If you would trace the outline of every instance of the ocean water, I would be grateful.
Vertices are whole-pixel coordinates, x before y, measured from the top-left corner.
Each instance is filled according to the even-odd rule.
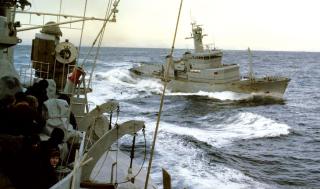
[[[213,93],[201,91],[197,93],[172,93],[168,91],[166,96],[157,140],[151,176],[153,181],[161,188],[162,178],[161,168],[165,168],[171,175],[173,188],[204,189],[239,188],[320,188],[320,60],[320,53],[302,52],[275,52],[253,51],[254,72],[256,76],[273,75],[287,76],[291,79],[283,100],[277,100],[230,92],[228,91]],[[147,150],[149,154],[159,108],[162,85],[158,79],[133,77],[127,70],[142,63],[162,63],[170,49],[106,48],[102,48],[94,75],[93,92],[89,94],[90,104],[98,104],[113,99],[119,100],[120,106],[119,123],[132,119],[144,120],[146,125]],[[229,51],[224,51],[223,63],[240,63],[242,75],[246,75],[248,70],[248,57],[246,51]],[[30,46],[18,46],[15,52],[15,60],[17,68],[30,63]],[[142,163],[144,152],[144,141],[141,131],[137,136],[136,159],[138,163]],[[122,150],[129,154],[131,148],[132,136],[125,136],[119,143]],[[178,57],[185,51],[176,49],[174,56]],[[86,47],[81,54],[82,59],[87,49]]]

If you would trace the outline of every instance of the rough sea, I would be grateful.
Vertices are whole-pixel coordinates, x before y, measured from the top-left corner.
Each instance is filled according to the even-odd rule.
[[[229,91],[210,93],[203,91],[196,93],[171,93],[167,91],[158,135],[151,174],[153,182],[162,188],[162,168],[166,169],[171,175],[173,188],[180,189],[236,189],[259,188],[263,189],[276,188],[320,188],[320,53],[308,52],[287,52],[253,51],[253,62],[254,72],[257,77],[266,75],[279,76],[286,76],[291,78],[283,100],[279,100],[235,93]],[[142,63],[163,63],[170,49],[116,48],[102,48],[98,60],[94,75],[93,92],[88,95],[91,106],[97,105],[114,98],[120,102],[120,111],[118,123],[133,119],[144,120],[146,125],[147,153],[150,152],[154,130],[158,113],[162,88],[161,82],[156,79],[134,77],[127,70]],[[242,75],[247,75],[248,67],[248,56],[246,51],[236,51],[224,50],[223,63],[240,63]],[[20,46],[15,48],[15,62],[18,69],[23,65],[30,63],[30,56],[31,46]],[[141,164],[144,156],[144,143],[143,134],[138,132],[135,156],[137,162]],[[129,154],[131,149],[132,137],[127,135],[118,143],[125,153]],[[174,57],[180,57],[186,50],[175,50]],[[83,48],[81,55],[82,59],[89,48]],[[91,69],[90,64],[86,64],[89,70]],[[146,161],[144,168],[148,165]]]

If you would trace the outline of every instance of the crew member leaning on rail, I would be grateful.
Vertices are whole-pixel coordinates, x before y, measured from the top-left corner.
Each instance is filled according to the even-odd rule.
[[[46,92],[49,83],[44,80],[42,80],[28,89],[25,93],[18,89],[15,93],[3,95],[0,100],[0,175],[0,188],[5,188],[26,189],[24,188],[40,189],[49,188],[58,181],[56,171],[57,165],[61,163],[61,151],[60,146],[68,146],[64,143],[65,131],[59,128],[54,128],[48,141],[40,141],[40,135],[47,126],[48,116],[48,112],[44,111],[45,103],[48,99]],[[54,99],[60,102],[63,101],[68,105],[66,101],[61,99]],[[74,127],[76,128],[76,122]]]

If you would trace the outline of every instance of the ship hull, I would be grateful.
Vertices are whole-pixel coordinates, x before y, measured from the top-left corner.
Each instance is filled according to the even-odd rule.
[[[164,68],[163,65],[157,64],[142,64],[141,66],[132,68],[129,71],[134,74],[146,77],[152,77],[161,78],[162,74]]]
[[[175,77],[170,76],[167,88],[172,92],[196,93],[200,91],[213,92],[231,91],[233,92],[251,94],[269,96],[280,98],[283,98],[283,96],[290,80],[289,78],[281,77],[268,77],[249,79],[239,79],[234,81],[218,82],[214,80],[200,80],[202,79],[195,80],[191,80],[185,72],[181,72]],[[154,64],[144,64],[139,67],[133,68],[129,70],[136,75],[144,77],[151,77],[156,78],[163,79],[162,73],[164,69],[162,65]]]
[[[233,82],[229,83],[218,84],[214,83],[198,82],[194,82],[186,80],[176,80],[174,79],[170,80],[167,86],[171,92],[188,92],[195,93],[201,91],[211,92],[215,92],[230,91],[240,93],[253,94],[271,96],[279,98],[282,98],[285,91],[290,80],[286,78],[261,78],[253,80],[246,79]]]

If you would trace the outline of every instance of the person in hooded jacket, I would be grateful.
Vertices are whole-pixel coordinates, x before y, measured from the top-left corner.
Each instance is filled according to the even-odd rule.
[[[41,145],[41,153],[43,157],[47,156],[49,150],[55,148],[59,148],[59,144],[61,144],[63,143],[64,135],[64,131],[62,129],[58,128],[54,128],[51,134],[49,139],[46,141],[42,141],[40,145]]]
[[[78,130],[78,127],[76,119],[74,114],[71,110],[70,112],[69,123],[72,125],[74,130]],[[70,97],[68,95],[64,94],[60,94],[58,98],[59,99],[65,100],[68,104],[70,107]]]
[[[47,188],[49,188],[58,182],[58,178],[56,170],[58,165],[61,161],[60,160],[60,149],[56,147],[52,147],[48,149],[46,156],[44,168],[44,171],[47,176],[45,180],[46,185],[47,183]]]
[[[48,101],[47,91],[47,87],[48,89],[49,84],[47,80],[43,79],[44,80],[40,80],[38,83],[34,83],[31,87],[29,87],[25,93],[26,95],[30,95],[35,96],[38,100],[38,112],[41,112],[43,104],[47,99]]]

